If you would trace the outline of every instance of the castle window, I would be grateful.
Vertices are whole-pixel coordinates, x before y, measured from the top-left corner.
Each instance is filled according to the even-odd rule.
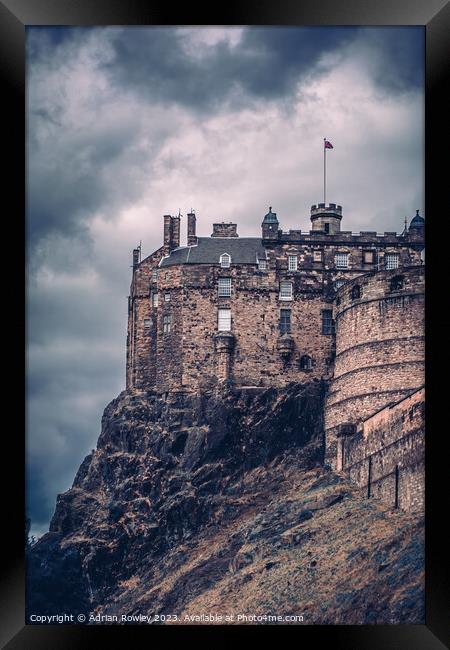
[[[335,266],[338,268],[348,268],[348,261],[349,257],[348,253],[337,253],[335,256]]]
[[[144,319],[144,328],[148,329],[149,328],[151,327],[151,319]]]
[[[345,280],[341,279],[336,279],[334,283],[334,288],[336,292],[345,282]]]
[[[218,283],[218,296],[224,297],[228,297],[231,296],[231,278],[219,278]]]
[[[158,276],[158,271],[157,269],[153,269],[152,272],[152,282],[157,282]]]
[[[329,234],[330,230],[330,224],[328,223],[324,223],[324,232],[327,234]]]
[[[171,299],[171,297],[170,292],[166,292],[164,295],[164,300],[165,302],[169,302]]]
[[[351,290],[350,292],[350,296],[351,300],[355,300],[360,298],[361,296],[361,289],[359,285],[354,285]]]
[[[398,254],[386,254],[385,257],[385,265],[386,269],[394,269],[398,268],[399,264],[399,258]]]
[[[152,305],[153,307],[157,307],[158,305],[158,294],[155,290],[153,293],[152,291]]]
[[[291,271],[296,271],[298,267],[297,255],[289,255],[288,258],[288,270]]]
[[[322,334],[326,335],[330,335],[334,333],[334,322],[332,318],[332,310],[322,310]]]
[[[163,318],[163,333],[169,333],[171,330],[171,326],[172,322],[171,319],[171,315],[164,315]]]
[[[218,331],[231,331],[231,309],[218,309]]]
[[[363,251],[363,260],[364,264],[373,264],[375,261],[375,251],[373,250],[367,250]]]
[[[404,284],[404,280],[403,276],[396,276],[390,280],[390,290],[393,291],[397,291],[403,289]]]
[[[222,268],[229,268],[231,263],[231,256],[227,253],[223,253],[225,254],[220,255],[219,261]]]
[[[280,312],[280,332],[281,334],[290,333],[291,331],[291,310],[289,309],[281,309]]]
[[[320,264],[323,260],[323,252],[321,251],[313,251],[313,261],[316,262],[320,262]]]
[[[258,269],[261,270],[266,270],[267,268],[267,261],[263,259],[262,260],[258,260]]]
[[[312,359],[311,357],[307,355],[303,355],[300,360],[300,369],[303,370],[311,370],[312,368]]]
[[[293,292],[292,283],[288,281],[281,281],[280,286],[279,299],[282,300],[288,301],[292,300],[293,294]]]

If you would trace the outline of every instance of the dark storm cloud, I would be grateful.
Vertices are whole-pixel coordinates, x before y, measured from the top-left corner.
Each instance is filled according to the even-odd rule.
[[[261,28],[253,27],[245,30],[240,42],[234,46],[226,41],[220,41],[214,45],[196,44],[189,46],[185,32],[164,28],[135,28],[131,31],[120,31],[113,33],[111,41],[115,56],[106,66],[118,86],[130,87],[140,92],[152,101],[176,102],[195,110],[211,110],[232,99],[236,100],[243,93],[249,98],[262,101],[292,94],[302,76],[309,74],[323,53],[332,50],[355,36],[355,29],[311,28],[307,29],[267,27]],[[197,47],[197,54],[192,55]]]
[[[367,62],[368,71],[376,85],[390,93],[396,93],[422,89],[424,84],[424,59],[425,53],[424,28],[408,27],[392,28],[360,28],[354,43],[354,47],[360,57],[364,57]]]
[[[114,287],[108,285],[107,280],[99,278],[94,282],[78,277],[75,282],[70,275],[56,280],[48,279],[30,291],[28,299],[27,398],[28,509],[31,516],[34,532],[44,531],[55,506],[55,495],[69,488],[83,456],[90,451],[98,435],[102,410],[112,397],[123,389],[123,382],[126,300],[112,308],[113,304],[118,302]],[[125,287],[119,287],[118,295],[125,294]]]
[[[137,189],[131,179],[132,162],[127,155],[124,172],[130,181],[124,184],[119,194],[115,179],[108,176],[107,171],[125,153],[130,151],[139,133],[137,126],[132,122],[107,126],[100,124],[83,125],[83,116],[80,116],[80,128],[75,132],[58,125],[53,130],[56,137],[37,140],[35,135],[41,127],[40,121],[55,123],[44,111],[30,111],[29,113],[29,129],[31,136],[29,142],[27,189],[29,210],[27,223],[30,244],[34,244],[51,232],[63,233],[67,235],[82,234],[91,215],[99,208],[115,207],[135,196]]]
[[[131,31],[118,31],[112,34],[111,42],[116,56],[106,65],[118,86],[134,88],[152,101],[167,101],[176,102],[196,110],[210,110],[233,98],[239,100],[239,91],[249,98],[262,101],[292,95],[301,79],[314,73],[314,67],[325,53],[332,52],[354,42],[363,48],[376,82],[392,90],[402,91],[410,87],[419,87],[423,80],[423,30],[416,28],[350,28],[316,27],[306,28],[250,27],[244,31],[240,42],[234,46],[224,40],[212,46],[198,45],[198,56],[191,56],[192,49],[186,50],[186,35],[182,32],[164,28],[135,28]]]
[[[328,66],[316,67],[324,53],[337,53],[327,65],[338,65],[340,51],[353,45],[356,57],[365,57],[369,71],[381,89],[398,92],[420,85],[423,77],[423,30],[412,28],[304,28],[252,27],[243,30],[241,39],[234,45],[225,39],[209,45],[190,39],[190,30],[168,28],[63,28],[28,30],[28,62],[30,71],[44,64],[51,70],[58,66],[62,77],[70,73],[76,53],[98,36],[105,48],[111,47],[111,54],[98,62],[98,74],[105,72],[117,96],[131,92],[147,103],[178,105],[189,109],[200,118],[206,112],[225,110],[228,106],[239,107],[286,98],[295,93],[301,80],[324,73]],[[65,123],[64,89],[57,88],[43,100],[34,90],[39,83],[30,79],[28,122],[28,228],[29,244],[32,248],[50,233],[87,238],[87,230],[93,214],[100,209],[114,215],[115,210],[138,197],[142,189],[142,179],[131,171],[140,168],[140,154],[132,148],[142,135],[142,126],[131,113],[119,122],[107,119],[111,98],[100,88],[92,90],[101,109],[98,118],[94,119],[95,108],[80,113],[77,127]],[[145,153],[149,161],[171,131],[161,126],[153,135]]]

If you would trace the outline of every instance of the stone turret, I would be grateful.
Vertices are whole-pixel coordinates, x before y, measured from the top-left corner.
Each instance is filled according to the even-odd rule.
[[[425,226],[425,221],[423,217],[419,214],[419,210],[416,210],[416,214],[411,221],[409,228],[410,232],[415,230],[416,231],[420,232],[420,234],[422,234]]]
[[[327,205],[324,203],[319,203],[319,204],[311,206],[311,215],[312,231],[321,231],[327,234],[333,235],[340,232],[340,223],[342,219],[342,206],[331,203]]]
[[[279,221],[278,221],[276,213],[272,212],[272,207],[269,207],[269,211],[264,217],[262,224],[262,239],[278,239]]]
[[[215,345],[216,353],[218,358],[217,363],[217,377],[220,382],[229,381],[231,378],[231,369],[232,357],[235,344],[235,337],[233,333],[229,331],[220,331],[215,336]]]

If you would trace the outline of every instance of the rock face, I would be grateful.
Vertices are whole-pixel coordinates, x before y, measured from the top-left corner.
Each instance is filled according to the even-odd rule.
[[[277,390],[230,390],[220,396],[168,394],[164,399],[152,393],[123,392],[105,408],[97,449],[84,460],[69,491],[59,496],[49,532],[31,549],[28,559],[28,614],[83,613],[93,622],[134,622],[121,616],[157,616],[155,623],[232,623],[299,622],[305,624],[424,623],[423,560],[423,518],[392,509],[375,499],[367,500],[358,488],[323,464],[323,401],[326,387],[319,381]],[[294,616],[304,619],[272,621],[264,616]]]

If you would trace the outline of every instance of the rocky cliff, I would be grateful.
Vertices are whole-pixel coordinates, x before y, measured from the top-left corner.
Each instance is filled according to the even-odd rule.
[[[125,391],[105,409],[97,448],[83,461],[70,490],[59,496],[49,532],[30,550],[28,561],[28,614],[85,613],[88,622],[136,622],[135,616],[151,616],[156,623],[233,623],[298,622],[306,624],[424,623],[423,560],[423,520],[370,499],[323,463],[323,404],[325,385],[317,381],[280,390],[231,390],[221,395],[158,395]],[[300,617],[271,619],[267,616]]]

